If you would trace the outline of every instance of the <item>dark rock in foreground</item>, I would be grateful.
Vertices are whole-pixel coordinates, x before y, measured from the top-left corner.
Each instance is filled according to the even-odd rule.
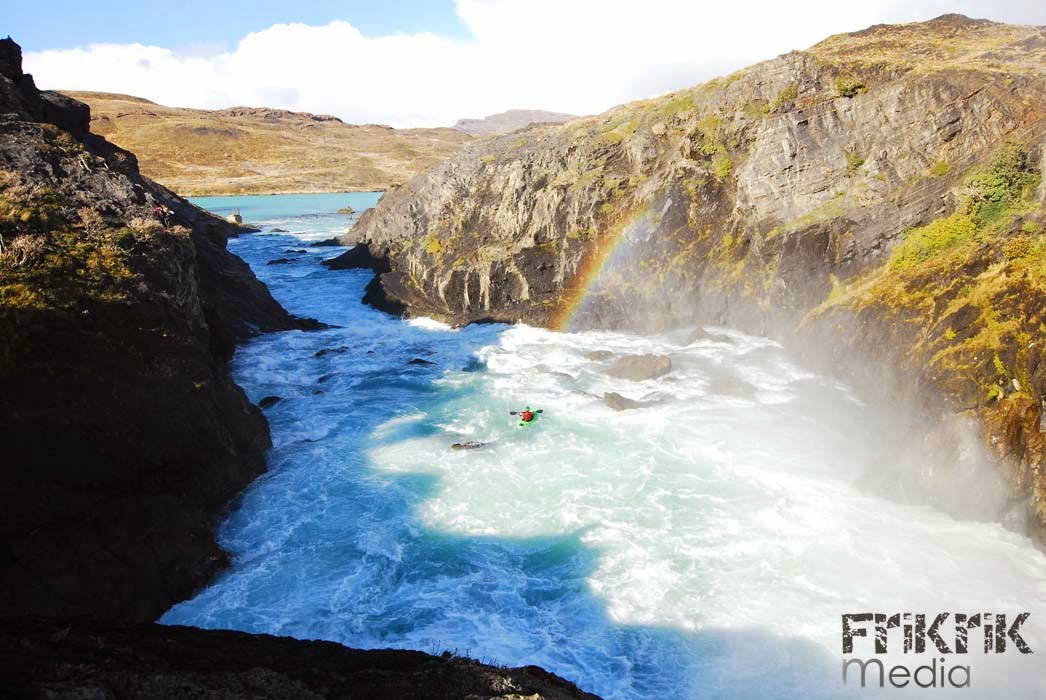
[[[289,700],[295,698],[395,698],[399,700],[443,698],[524,698],[536,700],[598,699],[565,680],[536,667],[498,668],[446,653],[440,657],[413,651],[387,650],[364,651],[350,649],[334,643],[144,623],[126,624],[85,620],[61,621],[27,618],[7,622],[0,630],[0,657],[4,660],[0,683],[12,697],[48,698],[52,700],[121,699],[180,700],[187,698],[245,698]]]
[[[213,540],[212,527],[225,504],[264,470],[269,434],[265,418],[231,379],[225,364],[238,342],[261,332],[319,326],[292,317],[276,302],[243,261],[226,250],[226,240],[240,231],[140,175],[135,157],[89,132],[89,112],[81,102],[37,91],[31,76],[22,73],[20,48],[5,39],[0,42],[0,206],[0,427],[0,614],[94,614],[148,620],[194,592],[225,566],[226,556]],[[159,206],[171,209],[166,218],[153,213]]]
[[[609,376],[635,381],[639,381],[656,378],[669,373],[672,368],[672,363],[670,358],[664,355],[644,354],[623,357],[616,361],[606,372]]]

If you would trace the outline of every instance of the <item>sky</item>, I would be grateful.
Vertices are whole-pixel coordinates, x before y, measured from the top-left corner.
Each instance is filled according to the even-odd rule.
[[[949,11],[1011,23],[1046,25],[1046,1],[1033,0],[866,0],[859,3],[819,0],[786,3],[749,0],[392,0],[361,2],[354,0],[255,0],[128,2],[52,0],[46,3],[11,2],[0,18],[0,35],[8,33],[23,46],[25,68],[44,89],[93,90],[124,93],[179,107],[219,108],[237,105],[264,106],[333,114],[351,123],[382,123],[400,127],[452,125],[458,118],[482,116],[514,108],[594,114],[621,103],[690,86],[793,49],[803,49],[832,34],[861,29],[872,24],[926,20]]]

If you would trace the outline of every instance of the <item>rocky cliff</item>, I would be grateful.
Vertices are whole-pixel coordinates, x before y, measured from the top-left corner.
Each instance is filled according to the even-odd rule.
[[[520,321],[559,328],[595,326],[644,330],[712,321],[782,337],[866,386],[895,389],[943,416],[961,412],[978,417],[987,444],[1005,460],[1013,501],[1039,532],[1046,528],[1046,469],[1039,397],[1046,392],[1044,355],[1046,270],[1042,176],[1046,107],[1046,28],[1010,26],[948,14],[927,23],[873,27],[768,61],[700,86],[561,125],[542,126],[478,142],[387,195],[352,231],[365,247],[354,258],[382,272],[368,288],[367,301],[387,310],[463,323],[484,320]]]
[[[199,587],[223,566],[224,555],[211,538],[215,517],[226,502],[262,471],[269,438],[265,419],[230,378],[225,367],[237,341],[263,331],[307,327],[280,307],[242,261],[225,250],[226,239],[238,231],[141,176],[134,156],[89,133],[89,108],[73,99],[35,89],[31,76],[22,73],[20,47],[7,39],[0,43],[0,386],[0,472],[0,614],[103,614],[149,620]],[[167,207],[171,213],[157,216],[157,207]]]

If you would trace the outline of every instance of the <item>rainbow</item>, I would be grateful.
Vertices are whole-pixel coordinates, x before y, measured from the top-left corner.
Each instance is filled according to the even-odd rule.
[[[586,253],[582,259],[572,285],[565,289],[559,305],[553,313],[551,327],[555,330],[563,332],[571,329],[576,316],[597,286],[604,270],[612,266],[622,248],[621,243],[629,238],[628,234],[647,215],[648,207],[642,207],[635,211],[630,211],[612,221],[596,239],[596,243]]]

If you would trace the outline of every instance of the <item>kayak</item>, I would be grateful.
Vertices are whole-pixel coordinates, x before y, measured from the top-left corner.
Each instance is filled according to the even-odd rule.
[[[521,417],[517,424],[517,428],[523,428],[536,422],[543,410],[539,409],[532,411],[528,405],[522,412],[510,411],[511,416],[512,415],[522,416],[523,412],[528,412],[532,413],[532,417],[530,421],[524,421]]]

